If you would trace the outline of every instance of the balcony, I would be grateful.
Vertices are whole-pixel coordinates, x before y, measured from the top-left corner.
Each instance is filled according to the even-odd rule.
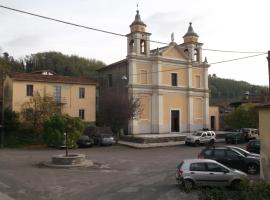
[[[67,104],[67,97],[54,97],[54,100],[57,105],[62,105]]]

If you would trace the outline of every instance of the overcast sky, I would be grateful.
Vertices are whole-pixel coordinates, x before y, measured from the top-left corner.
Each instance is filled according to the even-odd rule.
[[[0,5],[6,6],[91,27],[102,29],[123,34],[129,33],[129,26],[134,19],[136,12],[136,5],[138,1],[141,18],[147,26],[147,32],[153,33],[150,39],[170,43],[170,35],[174,31],[175,41],[179,44],[183,42],[182,36],[187,32],[189,22],[193,22],[193,28],[199,36],[199,42],[205,43],[203,48],[208,49],[261,52],[267,52],[270,48],[270,28],[269,23],[270,15],[269,8],[270,0],[190,0],[186,1],[174,0],[112,0],[7,0],[0,0]],[[102,60],[107,64],[113,63],[126,57],[126,38],[93,31],[46,20],[0,8],[0,48],[16,58],[20,58],[33,53],[48,51],[58,51],[70,55],[75,55]],[[227,63],[211,65],[209,73],[214,73],[219,77],[241,80],[260,85],[268,85],[268,72],[266,55]],[[249,54],[219,53],[204,50],[202,56],[206,56],[209,63],[253,55]],[[151,48],[156,48],[164,45],[151,43]]]

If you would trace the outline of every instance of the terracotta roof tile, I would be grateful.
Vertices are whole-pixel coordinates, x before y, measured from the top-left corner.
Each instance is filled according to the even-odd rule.
[[[14,80],[21,81],[46,82],[53,83],[60,83],[75,84],[92,85],[96,85],[97,83],[93,80],[83,77],[66,76],[58,75],[44,75],[40,74],[22,73],[13,73],[8,75]]]

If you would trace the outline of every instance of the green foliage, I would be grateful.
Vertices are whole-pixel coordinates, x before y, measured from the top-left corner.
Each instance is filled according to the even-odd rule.
[[[229,79],[218,78],[217,76],[213,75],[214,76],[209,75],[208,79],[209,81],[210,97],[210,105],[222,103],[227,103],[238,100],[244,95],[246,91],[248,91],[252,94],[256,95],[260,95],[262,92],[267,91],[267,87],[252,85],[246,82],[242,81],[237,81]]]
[[[14,131],[18,130],[20,124],[19,121],[19,114],[15,112],[10,110],[11,109],[5,109],[4,112],[4,123],[5,131],[10,132],[10,131]]]
[[[90,78],[96,78],[97,74],[96,70],[106,65],[101,61],[100,61],[93,59],[87,59],[79,57],[74,55],[68,56],[63,54],[59,52],[44,52],[42,53],[33,54],[30,56],[26,56],[25,59],[26,67],[26,71],[29,72],[39,70],[51,70],[57,73],[57,74],[69,76],[82,76]]]
[[[229,127],[237,129],[244,128],[258,128],[258,112],[253,104],[244,104],[240,106],[235,110],[235,111],[229,114],[225,117],[225,122]]]
[[[24,65],[23,60],[16,60],[6,52],[5,52],[1,55],[0,56],[0,71],[3,72],[7,73],[8,72],[20,72],[24,71]]]
[[[76,142],[79,138],[84,128],[84,123],[78,118],[74,118],[67,115],[63,115],[63,116],[59,115],[55,115],[51,117],[44,123],[44,140],[47,145],[50,146],[60,147],[60,146],[64,145],[65,138],[64,133],[67,133],[68,137],[67,142],[67,147],[72,148],[76,146]]]
[[[199,193],[199,200],[255,200],[253,199],[260,200],[268,200],[270,196],[270,182],[268,181],[255,181],[257,182],[247,180],[243,180],[241,183],[239,191],[231,190],[223,188],[202,188]]]
[[[43,125],[45,121],[53,115],[59,112],[59,110],[54,101],[53,97],[47,96],[42,96],[38,93],[35,93],[30,99],[29,101],[24,103],[22,106],[21,114],[23,121],[24,124],[30,128],[33,128],[38,134],[38,132],[42,133],[43,131]]]

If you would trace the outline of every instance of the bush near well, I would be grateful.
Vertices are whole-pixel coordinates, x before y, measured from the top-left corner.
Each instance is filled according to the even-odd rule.
[[[76,142],[79,138],[84,128],[84,124],[81,119],[68,116],[69,115],[57,115],[50,117],[44,124],[44,142],[49,146],[59,147],[65,144],[65,138],[64,133],[67,133],[68,137],[67,138],[67,145],[69,148],[73,148],[77,146]]]

